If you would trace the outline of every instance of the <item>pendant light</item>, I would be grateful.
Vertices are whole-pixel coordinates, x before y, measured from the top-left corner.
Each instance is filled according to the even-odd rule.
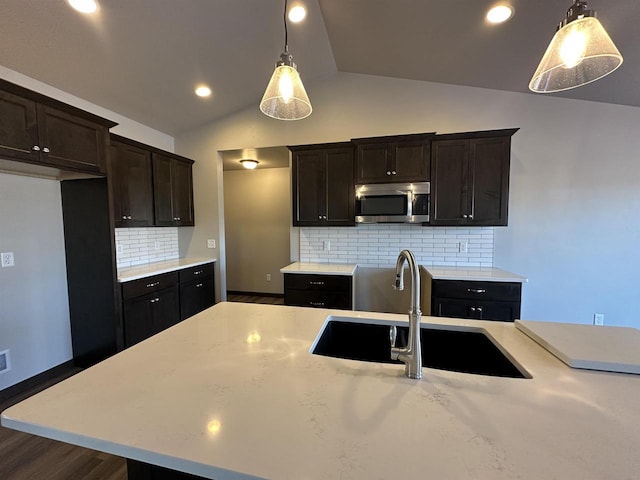
[[[622,64],[623,58],[609,36],[596,17],[596,12],[592,10],[587,10],[587,2],[575,0],[567,12],[566,18],[560,23],[556,32],[540,63],[529,84],[529,89],[538,93],[551,93],[578,87],[599,79],[613,72]]]
[[[260,109],[266,116],[281,120],[297,120],[305,118],[311,114],[312,108],[304,87],[301,80],[292,56],[288,51],[287,14],[287,0],[285,0],[284,25],[285,35],[284,51],[275,65],[275,69],[260,104]]]

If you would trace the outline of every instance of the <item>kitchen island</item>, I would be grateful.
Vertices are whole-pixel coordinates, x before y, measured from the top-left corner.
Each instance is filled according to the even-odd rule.
[[[4,426],[160,466],[218,480],[258,478],[281,479],[551,479],[633,479],[640,470],[640,407],[640,376],[571,369],[508,323],[425,317],[422,322],[485,329],[533,378],[521,379],[491,377],[424,368],[422,381],[406,379],[402,365],[370,363],[315,355],[308,352],[329,314],[405,321],[407,316],[268,305],[221,303],[10,408],[1,414]]]

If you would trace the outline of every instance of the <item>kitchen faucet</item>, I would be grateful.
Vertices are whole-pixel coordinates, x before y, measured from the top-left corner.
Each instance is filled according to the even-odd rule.
[[[420,302],[420,281],[419,268],[412,252],[406,249],[401,251],[398,257],[396,265],[394,289],[399,290],[404,290],[403,276],[405,259],[409,266],[412,280],[411,297],[411,304],[409,312],[409,333],[407,346],[403,348],[395,347],[396,333],[396,327],[392,326],[390,330],[391,354],[391,360],[399,360],[405,363],[405,373],[409,378],[420,379],[422,375],[422,364],[420,330],[421,317]]]

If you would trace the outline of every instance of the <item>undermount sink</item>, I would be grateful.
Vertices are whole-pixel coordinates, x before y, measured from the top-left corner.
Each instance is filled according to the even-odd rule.
[[[420,330],[422,346],[422,366],[426,367],[473,374],[515,378],[531,378],[530,374],[506,355],[496,342],[480,328],[433,325],[423,325]],[[330,316],[316,339],[311,349],[312,354],[355,360],[386,363],[402,363],[391,359],[390,327],[396,324],[397,330],[396,347],[407,345],[408,327],[396,322],[345,317]]]

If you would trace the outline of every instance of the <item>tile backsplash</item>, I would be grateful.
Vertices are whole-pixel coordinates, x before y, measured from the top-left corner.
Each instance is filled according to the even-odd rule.
[[[153,262],[176,259],[179,258],[178,235],[178,227],[151,227],[147,228],[115,228],[116,254],[116,260],[117,268],[129,267]]]
[[[332,263],[356,263],[362,267],[383,268],[394,267],[399,252],[403,249],[408,249],[413,252],[419,264],[429,266],[472,266],[489,267],[493,266],[494,247],[494,227],[424,227],[419,225],[397,224],[374,224],[351,227],[306,227],[300,228],[300,261],[305,262]]]

